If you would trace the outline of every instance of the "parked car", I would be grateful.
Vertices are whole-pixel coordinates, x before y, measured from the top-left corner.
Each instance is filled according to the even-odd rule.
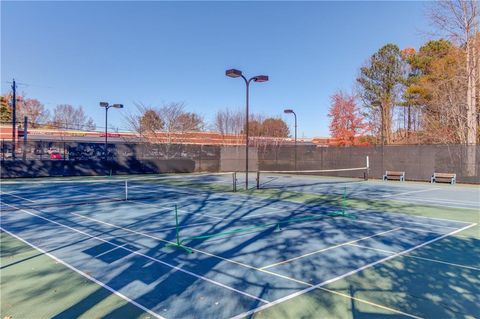
[[[54,160],[58,159],[62,159],[62,157],[60,153],[58,152],[54,152],[56,151],[50,153],[50,159],[54,159]]]

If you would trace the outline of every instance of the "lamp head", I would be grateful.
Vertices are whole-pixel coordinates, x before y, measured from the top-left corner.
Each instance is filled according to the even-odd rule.
[[[123,104],[114,104],[110,106],[113,106],[111,107],[118,108],[123,108],[124,107]]]
[[[292,109],[286,109],[285,108],[284,113],[289,114],[294,113]]]
[[[269,79],[270,78],[266,75],[257,75],[259,76],[255,76],[254,79],[255,82],[267,82]]]
[[[235,69],[230,69],[226,71],[226,76],[233,78],[236,78],[242,76],[242,71]]]
[[[109,105],[109,103],[107,102],[100,102],[99,105],[100,103],[100,107],[108,107]]]

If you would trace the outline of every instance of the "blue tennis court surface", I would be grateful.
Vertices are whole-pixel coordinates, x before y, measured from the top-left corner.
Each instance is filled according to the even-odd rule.
[[[340,208],[330,203],[300,203],[274,198],[262,198],[250,193],[216,192],[172,185],[137,185],[134,189],[141,194],[151,192],[157,195],[145,199],[109,201],[94,201],[70,206],[68,201],[89,192],[89,184],[67,187],[6,184],[2,188],[2,230],[40,250],[158,318],[241,318],[408,253],[474,226],[474,223],[386,212],[379,209],[348,209],[353,218],[329,215]],[[442,186],[399,186],[377,182],[348,184],[348,195],[354,198],[365,196],[395,197],[399,200],[438,201],[461,207],[472,207],[476,200],[468,193],[479,189],[447,189]],[[302,186],[301,192],[342,195],[346,184]],[[185,245],[194,251],[189,254],[182,249],[166,246],[176,242],[177,232]],[[119,188],[101,187],[98,194],[100,200],[108,190],[114,193],[121,199],[124,193]],[[50,204],[44,193],[54,194],[64,203]],[[179,228],[176,227],[174,207],[178,208]],[[218,183],[228,183],[228,179],[219,178]],[[457,190],[461,196],[454,195]]]

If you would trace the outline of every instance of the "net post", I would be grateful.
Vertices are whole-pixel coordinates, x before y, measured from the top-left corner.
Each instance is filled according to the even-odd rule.
[[[279,221],[276,225],[275,230],[275,232],[279,232],[283,230],[282,229],[280,225],[280,223]]]
[[[125,189],[125,201],[128,201],[128,180],[125,180],[125,187],[124,185]]]
[[[182,249],[188,253],[193,253],[193,250],[183,245],[181,240],[180,239],[180,232],[178,220],[178,210],[177,205],[174,206],[175,218],[175,228],[176,236],[175,243],[171,243],[173,242],[167,244],[166,247],[173,247]]]
[[[260,171],[257,171],[256,178],[256,188],[259,189],[260,189]]]
[[[332,217],[344,217],[352,219],[356,219],[356,216],[353,215],[347,212],[347,186],[345,186],[341,202],[341,209],[337,211],[333,212],[329,214],[328,215]]]

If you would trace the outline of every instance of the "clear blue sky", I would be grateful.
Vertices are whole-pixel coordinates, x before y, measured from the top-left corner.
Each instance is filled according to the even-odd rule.
[[[62,104],[82,105],[99,126],[103,126],[104,112],[98,105],[99,100],[125,104],[125,110],[110,110],[109,115],[110,125],[117,127],[126,127],[124,114],[135,110],[134,101],[154,106],[173,101],[186,102],[188,110],[202,114],[207,121],[211,121],[216,111],[227,107],[244,109],[244,85],[240,79],[226,78],[224,73],[227,68],[239,68],[247,75],[268,74],[271,82],[251,85],[251,111],[265,115],[280,115],[291,125],[294,119],[281,113],[285,107],[293,108],[298,114],[300,136],[325,136],[329,134],[327,113],[331,95],[338,89],[352,90],[359,67],[379,48],[389,42],[405,47],[418,47],[427,39],[423,32],[428,29],[424,2],[131,2],[1,2],[1,91],[7,93],[12,78],[29,85],[18,88],[29,97],[37,98],[49,108]]]

